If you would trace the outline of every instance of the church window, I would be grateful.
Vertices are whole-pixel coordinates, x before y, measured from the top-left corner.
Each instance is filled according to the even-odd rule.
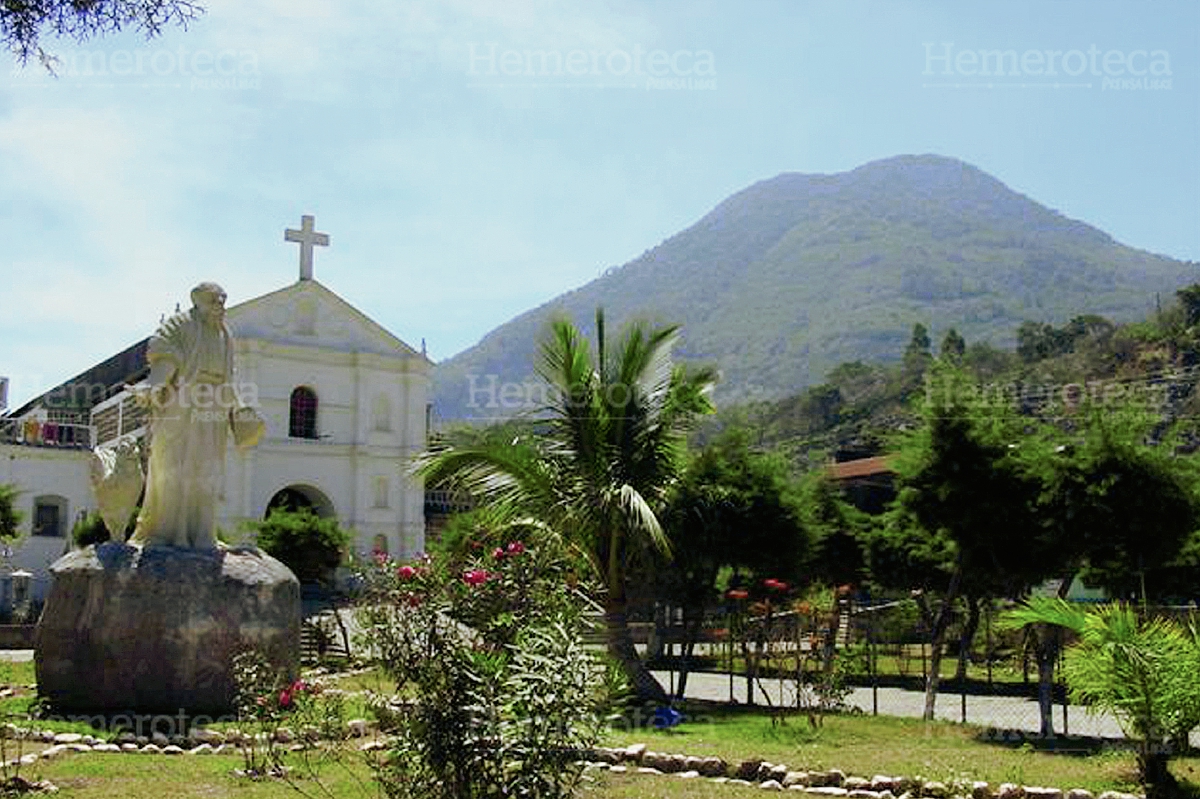
[[[389,480],[387,476],[378,476],[374,478],[374,507],[379,508],[385,508],[389,507]]]
[[[63,537],[65,533],[64,522],[66,515],[67,501],[63,496],[45,495],[35,498],[34,502],[33,525],[32,531],[34,536],[57,537]]]
[[[293,390],[290,400],[289,431],[289,436],[294,438],[317,439],[317,416],[318,402],[316,394],[309,388],[302,386]]]
[[[391,411],[388,396],[380,394],[375,398],[373,408],[373,424],[374,430],[386,432],[391,430]]]

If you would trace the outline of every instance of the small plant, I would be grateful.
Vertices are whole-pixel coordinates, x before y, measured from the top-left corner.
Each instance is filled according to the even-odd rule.
[[[237,687],[236,702],[238,719],[242,726],[239,746],[244,766],[239,774],[254,779],[283,775],[285,771],[281,751],[277,743],[285,714],[292,704],[294,694],[303,693],[303,685],[289,681],[257,651],[247,650],[235,656],[233,664],[234,681]]]

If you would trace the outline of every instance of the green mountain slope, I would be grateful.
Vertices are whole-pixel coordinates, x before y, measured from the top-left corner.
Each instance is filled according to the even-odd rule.
[[[977,168],[951,158],[923,155],[894,157],[834,175],[782,174],[732,195],[692,226],[632,261],[495,329],[475,346],[438,365],[434,375],[435,410],[440,419],[503,416],[527,406],[538,392],[515,385],[531,382],[536,340],[550,314],[561,311],[587,324],[600,304],[614,326],[634,316],[683,324],[682,357],[716,363],[722,374],[718,402],[782,396],[817,382],[840,361],[894,361],[903,350],[915,321],[929,326],[936,342],[947,328],[954,325],[967,339],[1011,346],[1016,325],[1026,319],[1060,323],[1079,313],[1096,313],[1116,321],[1143,318],[1159,291],[1165,295],[1200,278],[1200,266],[1124,247],[1099,230],[1063,216],[1015,192]]]

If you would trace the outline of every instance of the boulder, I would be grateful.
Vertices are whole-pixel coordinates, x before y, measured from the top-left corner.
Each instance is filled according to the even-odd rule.
[[[239,651],[254,648],[291,677],[299,666],[300,594],[296,577],[282,563],[254,548],[202,550],[108,542],[67,553],[50,567],[52,581],[35,637],[35,662],[39,691],[57,711],[94,711],[206,715],[217,716],[233,712],[235,688],[231,662]]]

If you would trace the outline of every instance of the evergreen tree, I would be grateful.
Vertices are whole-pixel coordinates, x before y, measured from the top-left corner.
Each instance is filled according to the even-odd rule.
[[[966,350],[966,343],[963,337],[959,334],[955,328],[951,327],[947,332],[942,341],[940,354],[943,358],[948,359],[956,363],[961,362]]]

